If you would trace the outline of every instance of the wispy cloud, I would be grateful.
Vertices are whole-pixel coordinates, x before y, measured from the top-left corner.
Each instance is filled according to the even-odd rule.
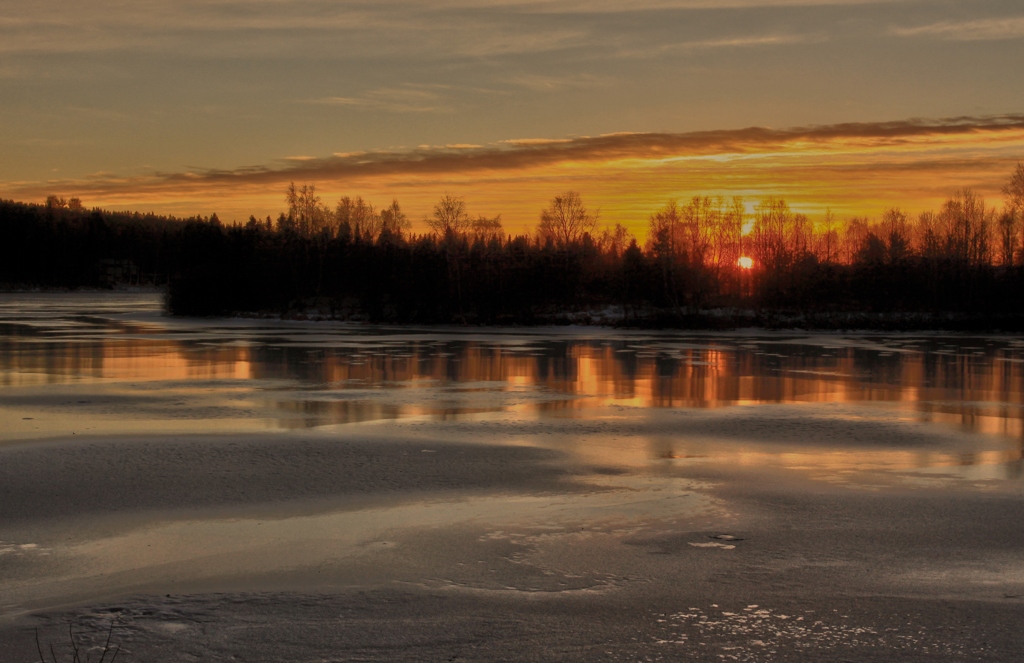
[[[890,30],[891,34],[903,37],[934,37],[942,39],[958,41],[970,41],[1014,39],[1024,37],[1024,15],[1015,17],[993,18],[963,21],[945,21],[910,27],[895,27]]]
[[[716,39],[698,40],[680,43],[676,47],[684,50],[690,49],[729,48],[785,45],[807,43],[818,43],[826,40],[825,36],[818,34],[770,34],[720,38]]]
[[[985,118],[964,117],[941,120],[916,120],[876,123],[853,123],[785,129],[753,127],[744,129],[680,133],[622,133],[571,139],[507,141],[497,145],[458,149],[431,147],[402,152],[368,152],[349,158],[332,157],[309,161],[293,168],[278,170],[270,168],[246,169],[242,171],[210,171],[203,175],[211,181],[223,181],[238,177],[286,181],[294,178],[329,179],[368,175],[389,175],[419,173],[457,173],[480,170],[514,170],[570,162],[604,162],[632,159],[664,159],[676,157],[727,154],[752,154],[796,149],[805,150],[815,146],[827,148],[839,144],[872,146],[887,145],[892,146],[926,138],[1024,131],[1024,113]]]
[[[133,0],[96,0],[70,5],[63,0],[34,0],[8,8],[0,18],[0,53],[70,53],[132,50],[149,52],[182,50],[190,54],[299,55],[312,52],[364,57],[413,52],[483,57],[570,48],[603,40],[607,35],[593,35],[584,24],[610,14],[637,16],[656,12],[834,7],[899,2],[903,0],[639,0],[627,3],[616,0],[304,0]]]
[[[662,160],[729,155],[733,157],[792,152],[815,152],[828,155],[829,151],[900,146],[955,137],[980,139],[1001,134],[1020,135],[1024,130],[1024,113],[989,117],[965,117],[940,120],[915,120],[874,123],[853,123],[785,129],[758,128],[682,133],[627,133],[565,139],[518,139],[485,146],[467,145],[427,146],[405,151],[375,151],[336,154],[325,158],[291,158],[278,165],[252,166],[229,170],[194,170],[178,173],[164,173],[142,178],[93,178],[88,182],[66,182],[64,189],[116,195],[117,191],[169,191],[184,189],[276,185],[295,180],[324,182],[417,176],[442,177],[477,172],[507,172],[570,163],[608,163],[632,160]]]
[[[437,8],[470,8],[491,7],[510,8],[525,12],[552,13],[623,13],[633,11],[674,10],[705,10],[828,6],[838,6],[897,3],[904,0],[637,0],[627,3],[617,0],[427,0],[422,4]]]
[[[672,53],[697,52],[711,50],[740,49],[820,43],[828,40],[826,35],[819,33],[809,33],[805,34],[754,34],[703,39],[687,40],[665,44],[656,44],[642,47],[632,46],[621,49],[617,54],[626,57],[654,57]]]
[[[531,24],[527,26],[508,23],[509,11],[518,6],[497,4],[489,8],[469,4],[457,13],[458,5],[416,0],[349,1],[321,0],[177,0],[136,0],[128,4],[118,0],[93,0],[86,4],[69,6],[62,0],[37,0],[19,5],[0,20],[0,53],[85,53],[118,51],[177,52],[193,55],[308,56],[312,54],[370,58],[413,52],[478,57],[527,52],[542,52],[579,43],[587,34],[577,26]]]
[[[612,82],[609,77],[587,74],[580,74],[561,76],[555,76],[536,74],[520,74],[508,78],[507,82],[514,86],[536,91],[554,91],[575,88],[592,88],[608,85]]]
[[[518,139],[510,139],[502,141],[500,143],[515,146],[540,146],[556,144],[564,144],[573,142],[573,139],[567,138],[558,139],[542,138],[522,138]]]
[[[434,90],[411,86],[396,88],[383,88],[372,90],[353,96],[335,96],[312,100],[307,103],[320,104],[394,113],[439,113],[452,112],[455,108],[447,102]]]

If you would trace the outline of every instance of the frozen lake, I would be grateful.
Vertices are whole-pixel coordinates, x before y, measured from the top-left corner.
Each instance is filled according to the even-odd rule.
[[[672,435],[652,434],[623,444],[621,461],[632,464],[730,457],[738,462],[791,465],[835,473],[875,471],[1014,480],[1021,477],[1024,431],[1024,340],[1014,337],[911,334],[827,334],[743,332],[715,334],[653,333],[572,327],[509,329],[364,327],[332,323],[166,318],[158,294],[8,294],[0,298],[0,441],[87,435],[308,431],[329,432],[347,424],[395,419],[426,422],[501,422],[518,427],[576,420],[584,427],[598,420],[652,425],[682,414]],[[937,444],[912,446],[826,433],[810,424],[837,421],[936,424]],[[792,431],[770,424],[777,419],[807,418],[808,431]],[[603,453],[615,455],[614,445],[602,440]]]
[[[46,642],[66,643],[66,621],[97,647],[111,621],[129,660],[776,660],[1017,660],[1024,607],[1024,425],[1024,339],[999,335],[644,332],[595,328],[395,328],[306,321],[166,318],[155,293],[0,294],[0,660],[31,660],[37,626]]]

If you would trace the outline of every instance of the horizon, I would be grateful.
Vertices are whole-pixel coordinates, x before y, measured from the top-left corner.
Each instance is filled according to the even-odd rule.
[[[601,212],[600,226],[623,225],[641,241],[645,238],[650,216],[669,201],[685,202],[695,196],[742,198],[748,215],[766,198],[780,198],[815,223],[829,210],[841,220],[856,218],[876,219],[887,209],[898,208],[912,217],[938,209],[943,202],[965,188],[981,195],[989,208],[1000,209],[1002,189],[1024,150],[1024,114],[993,117],[850,124],[774,130],[760,127],[729,131],[647,134],[625,133],[570,139],[509,140],[493,145],[424,146],[412,151],[374,151],[297,159],[283,167],[245,167],[233,170],[164,174],[143,178],[55,184],[19,190],[23,202],[44,203],[47,196],[79,197],[86,208],[168,215],[182,218],[214,215],[227,224],[244,224],[250,216],[275,218],[284,209],[287,184],[313,184],[329,209],[343,196],[361,197],[379,210],[398,199],[417,233],[428,232],[427,222],[435,202],[446,194],[465,199],[471,216],[501,217],[508,235],[530,234],[535,230],[541,211],[554,196],[575,185],[590,209]],[[699,189],[701,182],[729,178],[727,186]],[[183,192],[190,196],[185,203],[165,199]],[[359,182],[357,186],[338,190],[337,181]],[[766,171],[772,171],[773,186],[763,186]]]
[[[621,223],[642,238],[650,214],[669,201],[703,195],[745,198],[748,204],[775,195],[815,220],[829,208],[841,218],[878,215],[894,205],[913,215],[935,208],[961,188],[972,188],[999,208],[1000,186],[1024,153],[1024,74],[1018,68],[1024,13],[1007,0],[984,0],[967,6],[935,0],[730,0],[646,0],[628,7],[563,0],[331,2],[245,2],[238,0],[138,3],[128,8],[109,0],[81,8],[52,1],[5,7],[0,24],[0,108],[7,120],[1,128],[0,197],[39,203],[48,195],[81,198],[87,206],[188,216],[217,214],[225,223],[278,214],[288,182],[314,184],[331,207],[340,196],[362,197],[381,209],[397,198],[419,231],[434,202],[446,193],[463,197],[471,215],[501,216],[510,235],[530,230],[551,197],[573,189],[610,224]]]

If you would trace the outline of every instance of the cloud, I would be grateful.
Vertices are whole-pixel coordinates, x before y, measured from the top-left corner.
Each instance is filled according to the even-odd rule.
[[[313,100],[307,103],[338,106],[393,113],[440,113],[451,112],[455,109],[443,100],[438,93],[421,85],[395,88],[382,88],[371,90],[355,96],[336,96]]]
[[[535,13],[621,13],[641,11],[674,10],[704,10],[836,6],[897,3],[902,0],[634,0],[628,3],[617,0],[427,0],[421,4],[434,8],[503,8]]]
[[[750,47],[784,45],[804,43],[816,43],[827,40],[824,36],[816,34],[807,34],[803,35],[795,34],[775,34],[773,35],[759,35],[702,40],[679,43],[676,48],[688,50],[693,49]]]
[[[903,37],[934,37],[942,39],[957,41],[971,41],[1012,39],[1024,37],[1024,16],[1016,17],[994,18],[965,21],[943,21],[915,27],[895,27],[890,30],[891,34]]]
[[[373,2],[317,0],[280,1],[222,0],[136,0],[128,4],[118,0],[97,0],[81,5],[68,6],[63,0],[37,0],[21,4],[0,22],[0,53],[95,53],[125,51],[177,53],[191,57],[215,55],[265,57],[286,55],[290,57],[330,56],[363,59],[413,53],[482,57],[490,55],[551,50],[573,43],[583,35],[579,29],[554,26],[510,24],[498,12],[454,11],[449,8],[407,0]]]
[[[562,76],[555,76],[535,74],[520,74],[508,78],[507,82],[512,85],[534,91],[544,92],[575,88],[594,88],[609,85],[612,80],[606,77],[589,74],[581,74]]]
[[[719,49],[735,49],[820,43],[828,40],[825,35],[818,33],[811,34],[774,34],[734,36],[684,41],[673,43],[640,47],[628,47],[619,51],[618,55],[625,57],[654,57],[670,53],[679,52],[685,53]]]
[[[780,129],[753,127],[743,129],[678,133],[626,133],[564,139],[519,139],[483,146],[470,145],[426,146],[404,151],[375,151],[335,154],[329,157],[282,160],[276,164],[244,167],[230,170],[197,170],[140,177],[95,177],[87,181],[63,182],[59,189],[112,196],[119,192],[168,192],[276,186],[292,181],[338,182],[421,177],[442,178],[472,174],[476,176],[510,174],[520,171],[569,164],[602,164],[643,160],[667,162],[706,157],[741,159],[765,155],[775,158],[787,154],[817,154],[822,157],[862,149],[891,149],[924,145],[931,150],[941,149],[942,140],[997,140],[1002,136],[1020,136],[1024,129],[1024,113],[1011,115],[869,123],[853,123]],[[15,189],[34,190],[33,186],[22,186]]]
[[[559,139],[541,138],[522,138],[520,139],[510,139],[501,141],[501,144],[506,144],[516,146],[533,146],[571,143],[574,139],[566,138]]]
[[[605,16],[639,17],[648,14],[651,25],[663,25],[656,12],[694,12],[883,4],[902,0],[639,0],[627,3],[616,0],[282,0],[95,0],[71,5],[64,0],[35,0],[10,6],[0,18],[0,53],[70,53],[119,51],[178,52],[194,57],[213,54],[263,56],[273,55],[344,54],[349,57],[368,58],[407,53],[477,57],[548,51],[605,43],[606,33],[595,34],[589,30]]]

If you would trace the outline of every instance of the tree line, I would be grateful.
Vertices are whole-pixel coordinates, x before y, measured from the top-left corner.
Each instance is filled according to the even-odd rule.
[[[1004,206],[998,210],[969,188],[954,192],[939,209],[912,216],[893,206],[874,220],[862,217],[840,220],[829,211],[816,223],[773,196],[748,209],[742,200],[697,195],[684,202],[670,201],[650,215],[647,237],[642,244],[621,224],[601,224],[600,213],[587,207],[578,192],[569,191],[550,199],[532,233],[506,234],[500,217],[472,216],[463,198],[447,194],[436,203],[418,234],[397,200],[380,210],[361,198],[343,197],[331,208],[311,184],[287,187],[284,210],[278,216],[225,226],[216,216],[181,218],[84,208],[80,200],[51,196],[43,206],[0,200],[0,282],[9,286],[80,287],[116,284],[166,285],[168,310],[185,316],[242,313],[311,314],[347,319],[404,323],[527,323],[558,320],[566,312],[614,309],[622,320],[639,324],[688,324],[712,311],[774,311],[812,315],[849,312],[887,314],[952,313],[1017,318],[1024,293],[1024,164],[1018,164],[1003,188]]]

